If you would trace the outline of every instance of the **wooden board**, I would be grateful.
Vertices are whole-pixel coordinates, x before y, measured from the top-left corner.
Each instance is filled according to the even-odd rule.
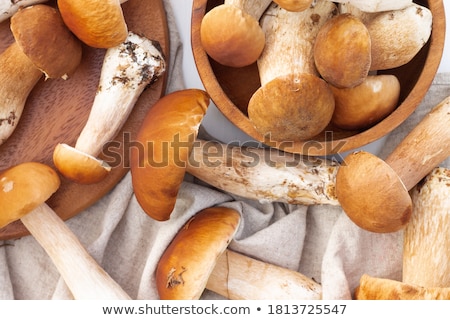
[[[0,171],[25,161],[37,161],[53,166],[52,156],[55,145],[60,142],[74,145],[87,119],[96,91],[105,50],[83,46],[83,61],[72,78],[65,81],[60,79],[40,81],[29,96],[22,116],[12,136],[0,148]],[[129,170],[128,141],[132,141],[146,112],[164,93],[167,78],[166,73],[142,94],[128,120],[114,141],[119,148],[114,148],[115,157],[107,157],[107,152],[99,156],[113,165],[110,177],[100,183],[93,185],[79,185],[61,177],[61,187],[47,202],[64,221],[74,216],[94,203],[112,189],[124,176]],[[169,40],[168,29],[164,6],[162,0],[130,0],[122,5],[129,30],[143,35],[160,43],[168,62],[169,58]],[[0,230],[0,240],[16,238],[29,234],[21,222],[17,221]],[[9,27],[9,20],[0,24],[0,52],[4,51],[13,40]],[[52,1],[47,4],[55,5]]]

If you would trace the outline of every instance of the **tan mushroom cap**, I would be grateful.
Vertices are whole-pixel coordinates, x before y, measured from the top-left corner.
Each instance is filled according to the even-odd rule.
[[[0,228],[5,226],[12,222],[18,220],[46,201],[60,187],[60,180],[56,172],[50,167],[44,164],[33,162],[26,162],[8,169],[0,174]]]
[[[265,44],[265,36],[257,20],[236,6],[223,4],[215,7],[203,17],[200,28],[200,34],[202,46],[209,56],[220,64],[232,67],[242,67],[254,63],[261,54]]]
[[[84,0],[58,0],[58,7],[65,23],[68,27],[81,41],[90,46],[97,48],[108,48],[116,46],[125,41],[128,33],[128,29],[119,0],[88,1]]]
[[[336,87],[342,88],[351,87],[361,84],[368,74],[371,66],[371,40],[369,32],[367,28],[360,19],[349,14],[339,14],[326,22],[318,32],[314,46],[314,59],[317,69],[320,74],[327,82]]]
[[[273,1],[279,5],[279,6],[288,11],[297,12],[305,10],[310,7],[313,1],[314,0],[275,0]]]
[[[450,288],[445,287],[443,288],[438,287],[428,288],[389,279],[377,278],[364,274],[360,280],[360,284],[355,291],[355,299],[360,300],[450,300]]]
[[[91,184],[100,182],[109,174],[111,167],[105,162],[78,150],[66,144],[58,144],[55,148],[53,155],[53,162],[60,173],[67,178],[77,183],[84,184]]]
[[[256,91],[250,99],[248,107],[248,116],[255,126],[256,130],[264,136],[276,141],[300,141],[309,139],[320,133],[330,122],[335,106],[334,98],[331,90],[328,84],[317,76],[305,73],[294,75],[294,74],[278,77],[267,83]]]
[[[349,218],[357,225],[366,230],[379,233],[394,232],[403,228],[410,219],[412,212],[412,201],[407,189],[397,174],[389,165],[379,158],[365,151],[359,151],[348,155],[340,167],[336,176],[336,195],[341,206]]]
[[[12,16],[10,26],[16,42],[22,50],[34,64],[38,68],[49,78],[68,77],[74,72],[81,61],[82,53],[82,47],[80,42],[70,31],[64,23],[58,11],[54,8],[47,5],[39,4],[21,9]]]
[[[166,300],[186,300],[199,299],[206,286],[208,279],[214,268],[219,257],[223,253],[234,236],[240,223],[240,214],[234,209],[223,207],[213,207],[202,210],[192,217],[181,229],[172,241],[160,259],[156,272],[156,283],[158,292],[161,299]]]
[[[335,110],[331,122],[342,129],[351,130],[355,130],[364,129],[374,125],[390,114],[397,106],[400,94],[400,83],[396,76],[387,74],[385,75],[369,75],[360,85],[350,88],[338,88],[331,86],[335,99]]]

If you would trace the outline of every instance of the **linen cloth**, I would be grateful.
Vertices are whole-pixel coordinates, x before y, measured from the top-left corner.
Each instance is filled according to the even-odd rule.
[[[96,260],[124,289],[134,299],[147,300],[159,298],[155,286],[155,269],[160,256],[177,232],[186,221],[201,209],[218,205],[234,208],[241,213],[242,221],[236,234],[230,245],[231,249],[261,260],[300,272],[322,284],[324,299],[350,299],[361,275],[365,273],[379,277],[401,280],[402,266],[402,232],[379,234],[364,231],[353,224],[338,206],[319,205],[313,206],[290,205],[281,203],[266,203],[245,199],[211,188],[187,175],[179,193],[176,206],[169,221],[161,222],[154,221],[142,211],[133,193],[130,172],[110,192],[96,203],[66,222]],[[30,235],[19,239],[0,242],[0,299],[69,299],[73,298],[51,261],[41,247]],[[417,110],[407,121],[389,135],[380,157],[385,158],[405,135],[416,125],[429,110],[450,94],[450,74],[438,74],[425,98]],[[171,53],[167,93],[184,88],[181,64],[183,50],[169,2],[165,2],[169,25]],[[201,299],[220,299],[225,298],[206,290]],[[450,163],[448,159],[440,165],[448,167]]]

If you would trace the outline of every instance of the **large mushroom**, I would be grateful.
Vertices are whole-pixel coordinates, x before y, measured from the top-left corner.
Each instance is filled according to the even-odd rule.
[[[126,40],[128,33],[128,29],[121,6],[121,0],[97,0],[93,1],[81,0],[58,0],[57,4],[62,17],[65,23],[72,32],[82,41],[89,46],[97,48],[111,48],[119,45]]]
[[[210,103],[209,95],[202,89],[184,89],[169,94],[160,99],[148,112],[138,132],[136,140],[138,147],[131,149],[131,169],[132,181],[137,201],[145,212],[154,219],[160,221],[168,220],[174,207],[180,186],[185,176],[187,162],[199,129],[200,124]]]
[[[50,257],[76,299],[131,299],[114,280],[105,272],[89,254],[76,237],[61,219],[45,202],[60,187],[60,180],[56,172],[48,166],[40,163],[32,162],[26,162],[8,169],[0,174],[0,228],[16,220],[20,220],[43,248]]]
[[[445,168],[435,168],[411,192],[413,203],[413,211],[411,219],[404,232],[403,268],[402,281],[374,277],[367,275],[363,275],[360,280],[360,284],[355,293],[355,299],[399,299],[408,300],[417,299],[421,300],[428,299],[450,299],[450,253],[448,228],[450,223],[450,217],[448,212],[450,205],[450,170]]]
[[[15,40],[0,56],[0,99],[3,105],[0,109],[0,144],[7,140],[14,131],[21,117],[27,98],[31,91],[44,74],[45,78],[61,78],[66,79],[72,75],[81,61],[82,51],[81,43],[71,33],[64,24],[57,10],[44,4],[38,4],[21,9],[13,15],[10,21],[10,27]]]
[[[227,249],[228,245],[237,231],[240,221],[240,214],[233,209],[219,206],[203,209],[192,217],[178,232],[161,257],[156,270],[156,284],[160,298],[166,300],[186,300],[199,299],[205,288],[232,299],[321,299],[321,286],[305,276],[297,272],[259,261]]]
[[[437,165],[447,158],[450,152],[450,128],[448,124],[450,120],[450,96],[434,107],[431,111],[407,136],[384,161],[368,152],[360,151],[349,154],[344,160],[345,165],[341,166],[336,176],[336,195],[344,211],[355,224],[364,229],[374,232],[394,232],[404,228],[410,219],[412,208],[412,201],[408,192]]]
[[[252,96],[248,105],[248,117],[254,125],[256,130],[264,136],[266,140],[285,141],[297,141],[306,140],[320,133],[330,122],[334,109],[334,97],[327,83],[319,77],[317,70],[314,64],[313,47],[318,31],[324,23],[337,14],[337,9],[334,4],[326,0],[318,0],[316,4],[303,11],[297,12],[288,11],[276,5],[270,6],[261,19],[261,25],[266,35],[266,46],[257,62],[260,76],[261,86]]]
[[[243,67],[251,64],[255,62],[261,54],[265,44],[265,36],[259,24],[260,18],[271,2],[271,0],[225,0],[223,4],[215,7],[206,13],[202,20],[200,28],[200,35],[202,46],[209,56],[220,64],[232,67]]]
[[[156,81],[166,68],[164,56],[158,43],[130,31],[127,39],[119,45],[106,50],[97,91],[91,109],[88,119],[76,142],[74,147],[61,143],[55,147],[53,158],[54,164],[64,176],[78,183],[87,184],[96,183],[104,179],[111,169],[108,164],[97,158],[105,144],[114,138],[127,119],[139,97],[146,87]]]

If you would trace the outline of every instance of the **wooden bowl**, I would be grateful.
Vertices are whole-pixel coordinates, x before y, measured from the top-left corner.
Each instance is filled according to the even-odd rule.
[[[271,146],[290,152],[308,155],[315,155],[319,156],[343,152],[362,147],[386,135],[402,123],[415,110],[426,94],[438,69],[443,52],[445,36],[445,17],[443,0],[416,0],[415,3],[428,7],[432,11],[433,17],[432,33],[428,42],[414,58],[409,63],[398,68],[383,71],[378,73],[395,74],[401,83],[401,92],[398,106],[391,114],[375,125],[362,131],[348,131],[329,126],[319,135],[310,140],[298,142],[283,143],[282,141],[274,142]],[[200,26],[203,16],[214,7],[223,4],[223,0],[193,0],[191,39],[194,58],[202,83],[216,106],[235,126],[248,135],[258,141],[267,143],[264,138],[254,127],[247,115],[247,105],[252,95],[260,86],[260,82],[256,63],[244,68],[234,68],[221,65],[210,58],[202,47],[200,39]]]

